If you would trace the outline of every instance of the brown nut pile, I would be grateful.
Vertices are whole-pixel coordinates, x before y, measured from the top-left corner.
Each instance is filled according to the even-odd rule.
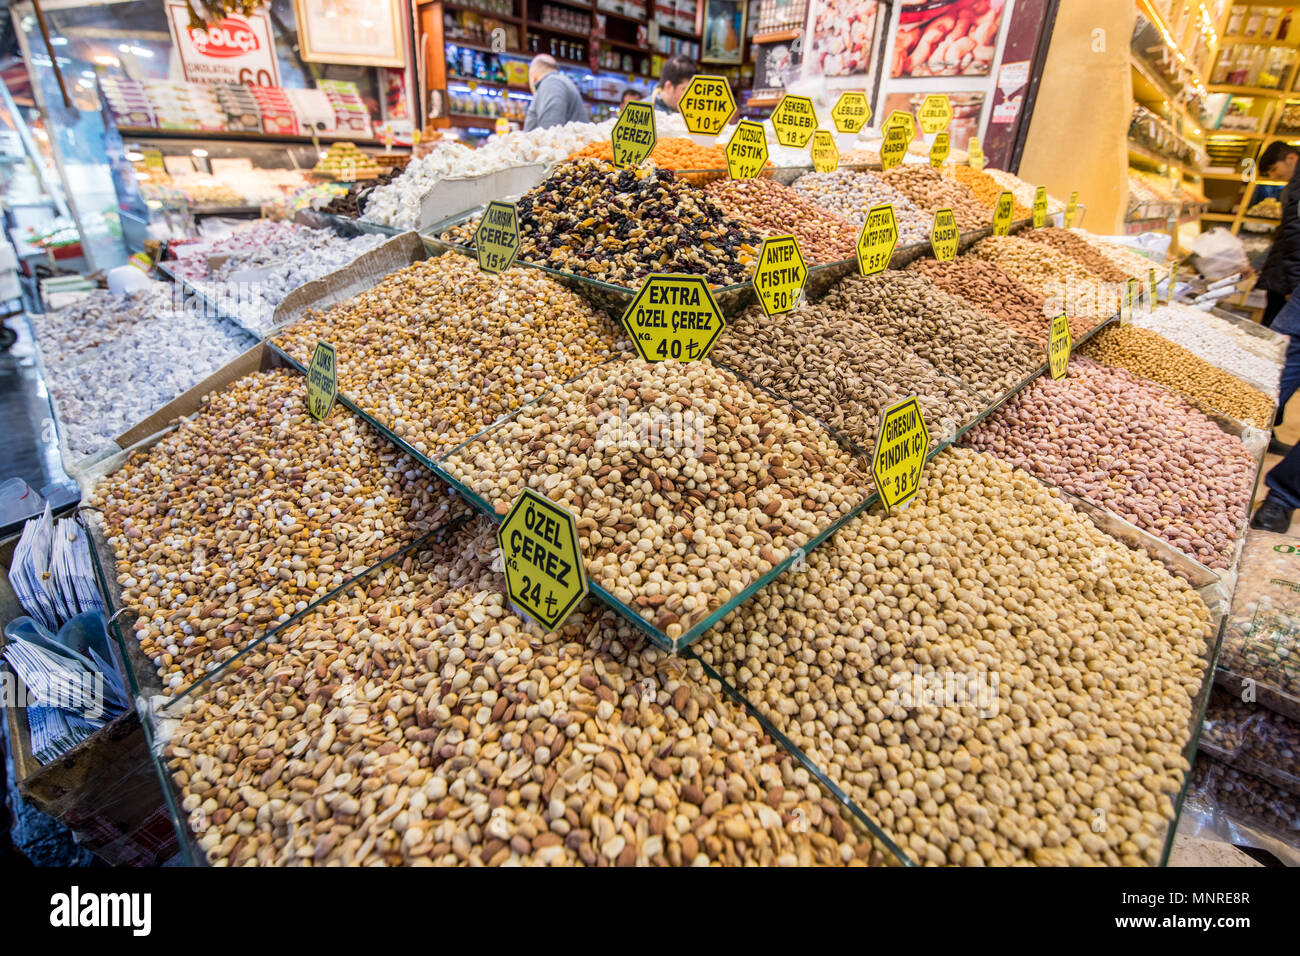
[[[923,210],[931,220],[938,209],[951,208],[960,231],[966,232],[980,229],[991,225],[990,211],[978,200],[968,187],[957,181],[946,178],[928,165],[907,164],[880,172],[880,177],[889,186],[904,194]],[[931,232],[927,227],[926,236]]]
[[[323,312],[311,311],[276,337],[275,343],[304,365],[309,363],[318,340],[337,346],[339,391],[421,453],[431,458],[444,453],[551,387],[630,347],[622,330],[606,316],[538,270],[512,269],[498,277],[479,271],[475,260],[451,253],[414,264],[384,279],[377,286]]]
[[[1158,273],[1167,268],[1125,247],[1108,241],[1099,236],[1079,227],[1074,227],[1070,232],[1090,245],[1129,277],[1137,278],[1146,281],[1151,268],[1156,268]]]
[[[555,634],[545,635],[510,612],[492,565],[496,531],[482,518],[439,549],[380,573],[251,654],[236,674],[226,674],[185,715],[165,752],[199,846],[213,865],[836,865],[886,862],[815,781],[703,672],[699,663],[650,649],[629,625],[589,598]]]
[[[985,238],[973,247],[970,254],[993,264],[1022,283],[1045,297],[1047,314],[1055,315],[1064,310],[1069,318],[1072,332],[1077,336],[1093,328],[1101,321],[1114,315],[1118,310],[1124,287],[1120,284],[1104,283],[1075,259],[1045,244],[1014,236],[996,237]]]
[[[1179,392],[1228,416],[1263,429],[1270,429],[1273,423],[1275,402],[1264,393],[1150,330],[1133,326],[1123,327],[1113,326],[1102,330],[1083,346],[1083,353],[1101,362],[1127,369],[1137,375]]]
[[[793,234],[807,263],[822,263],[854,257],[858,227],[841,216],[829,211],[786,186],[764,177],[740,180],[718,179],[708,185],[704,191],[729,216],[763,236]]]
[[[1228,759],[1241,769],[1256,773],[1300,795],[1300,724],[1255,702],[1245,702],[1217,685],[1212,691],[1201,732],[1201,744],[1213,746],[1223,753],[1221,759]]]
[[[1238,438],[1227,433],[1178,396],[1122,370],[1075,357],[1064,380],[1037,379],[964,437],[973,448],[993,453],[1070,492],[1110,510],[1212,568],[1226,568],[1243,525],[1255,480],[1255,462]]]
[[[902,193],[886,184],[871,173],[840,168],[830,173],[807,172],[792,184],[793,190],[824,208],[839,214],[860,230],[869,210],[875,205],[893,204],[900,245],[906,245],[928,240],[933,223],[933,214],[924,212]]]
[[[917,396],[933,443],[978,417],[986,402],[905,348],[874,334],[866,317],[821,302],[804,304],[778,321],[769,320],[757,306],[731,321],[711,353],[712,359],[736,370],[781,395],[855,443],[869,455],[874,445],[883,408],[912,395]]]
[[[1300,802],[1294,793],[1283,789],[1255,775],[1201,756],[1197,761],[1189,789],[1189,799],[1206,804],[1216,812],[1265,833],[1276,835],[1293,845],[1300,826]]]
[[[527,486],[574,513],[588,578],[675,640],[872,494],[871,480],[823,428],[710,362],[650,363],[638,359],[610,362],[552,392],[443,460],[448,471],[503,515]]]
[[[134,452],[122,467],[97,483],[90,502],[101,511],[105,536],[116,554],[122,606],[136,615],[135,633],[144,653],[155,663],[166,692],[180,689],[235,655],[244,646],[392,551],[468,509],[412,461],[340,405],[320,424],[307,414],[305,377],[294,371],[274,370],[250,375],[206,397],[199,412],[146,451]]]
[[[1046,298],[991,264],[967,256],[945,262],[924,256],[910,264],[907,269],[920,275],[948,294],[963,300],[972,307],[993,317],[1012,330],[1041,345],[1046,345],[1051,321],[1044,313]]]
[[[1037,229],[1029,229],[1019,233],[1018,237],[1041,243],[1052,247],[1076,260],[1086,269],[1102,281],[1114,283],[1128,282],[1129,273],[1115,265],[1109,258],[1078,236],[1067,230],[1053,227],[1045,227]]]
[[[890,517],[873,507],[807,556],[807,571],[783,575],[701,640],[694,648],[820,767],[916,861],[934,864],[1155,864],[1187,766],[1182,752],[1197,716],[1192,703],[1205,678],[1210,614],[1196,593],[1150,558],[1111,539],[1026,473],[968,449],[953,448],[928,464],[916,501]]]
[[[832,287],[820,302],[829,308],[860,316],[872,330],[898,348],[909,350],[988,400],[1000,397],[1045,363],[1044,351],[994,319],[946,293],[917,274],[891,271],[876,275],[849,277]]]
[[[711,284],[723,286],[741,283],[751,278],[763,237],[725,214],[701,189],[675,176],[671,171],[646,164],[631,170],[619,170],[610,163],[590,158],[558,163],[549,177],[517,201],[520,231],[519,260],[617,285],[636,287],[652,272],[703,275]],[[449,231],[446,238],[472,247],[477,218]]]
[[[994,210],[1004,188],[995,180],[985,172],[966,165],[952,165],[944,168],[944,174],[949,175],[970,190],[978,202],[987,209],[987,224],[991,224]],[[1032,209],[1015,199],[1013,193],[1013,204],[1012,221],[1020,221],[1032,218]]]

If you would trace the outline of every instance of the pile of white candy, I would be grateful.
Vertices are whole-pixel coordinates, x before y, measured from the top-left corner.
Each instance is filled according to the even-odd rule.
[[[1282,366],[1248,347],[1254,344],[1241,339],[1254,337],[1234,327],[1230,323],[1191,307],[1175,303],[1158,306],[1152,313],[1140,308],[1134,310],[1134,324],[1157,333],[1219,368],[1259,388],[1276,399]]]
[[[33,317],[48,386],[58,412],[62,436],[73,461],[110,449],[114,437],[144,419],[255,344],[255,339],[222,319],[207,317],[199,310],[176,310],[175,287],[168,283],[151,283],[149,288],[123,297],[96,291],[63,311]]]

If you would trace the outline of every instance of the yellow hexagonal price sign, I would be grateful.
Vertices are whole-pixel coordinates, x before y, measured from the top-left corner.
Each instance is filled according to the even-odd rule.
[[[307,406],[310,416],[317,421],[323,421],[331,411],[337,396],[337,362],[335,346],[319,340],[307,371]]]
[[[785,94],[771,115],[771,119],[778,143],[783,146],[802,149],[807,146],[817,127],[817,121],[814,104],[811,97]]]
[[[727,324],[708,285],[702,277],[694,275],[654,275],[647,278],[621,319],[642,358],[648,361],[678,360],[693,361],[703,359]]]
[[[519,226],[517,208],[513,203],[496,200],[489,202],[474,232],[475,251],[480,269],[491,274],[498,274],[509,268],[514,261],[520,246]]]
[[[865,92],[849,90],[841,94],[831,110],[831,116],[837,131],[841,133],[856,134],[869,122],[872,112]]]
[[[890,264],[899,236],[893,204],[881,204],[873,207],[869,210],[859,234],[856,246],[859,274],[870,275],[883,271]]]
[[[927,135],[936,133],[946,129],[953,115],[947,94],[929,94],[925,99],[917,115],[921,128]]]
[[[950,140],[949,135],[945,130],[937,133],[930,149],[930,166],[935,169],[940,169],[946,161],[950,153]]]
[[[871,461],[871,470],[882,502],[890,512],[909,500],[917,494],[929,444],[929,435],[917,397],[912,396],[885,408],[882,412],[874,450]]]
[[[587,582],[583,565],[576,522],[569,511],[530,489],[526,489],[512,505],[498,529],[498,542],[502,552],[508,594],[512,603],[548,631],[555,631],[587,592]]]
[[[1072,342],[1067,316],[1063,313],[1052,319],[1049,332],[1048,353],[1048,363],[1051,377],[1058,380],[1064,378],[1067,374]]]
[[[958,250],[960,234],[952,209],[945,208],[936,211],[931,236],[932,251],[936,259],[940,261],[951,261],[955,259]]]
[[[993,233],[997,236],[1008,236],[1014,212],[1014,195],[1009,191],[1002,191],[995,206],[993,221]]]
[[[633,167],[645,161],[653,149],[657,139],[653,106],[647,102],[635,101],[624,106],[611,133],[613,164],[620,168]]]
[[[982,170],[985,165],[985,157],[979,137],[971,137],[968,143],[969,166],[977,170]]]
[[[1047,208],[1047,194],[1045,185],[1036,187],[1032,210],[1033,224],[1033,228],[1041,228],[1046,224]]]
[[[765,129],[761,124],[745,120],[737,125],[728,142],[725,151],[729,177],[733,179],[753,178],[759,175],[767,164],[769,155]]]
[[[753,280],[756,295],[766,315],[770,317],[792,311],[801,301],[808,271],[794,235],[769,237],[763,242]]]
[[[887,117],[883,131],[884,139],[880,149],[882,169],[892,169],[901,164],[915,135],[915,126],[912,114],[896,110]]]
[[[833,172],[839,167],[839,153],[831,131],[819,129],[814,132],[812,141],[811,154],[814,170],[821,173]]]
[[[1073,227],[1077,216],[1078,206],[1078,190],[1072,190],[1068,199],[1064,215],[1064,226],[1068,229]]]
[[[688,131],[694,134],[715,136],[720,133],[736,110],[736,105],[730,84],[725,77],[713,75],[695,75],[688,84],[679,103],[679,109]]]

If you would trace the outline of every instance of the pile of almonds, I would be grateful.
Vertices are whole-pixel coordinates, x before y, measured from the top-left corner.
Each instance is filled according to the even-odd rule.
[[[843,217],[825,209],[786,186],[766,178],[753,178],[744,180],[717,179],[704,190],[725,213],[764,237],[791,234],[797,239],[801,253],[808,264],[830,262],[854,257],[858,227]]]
[[[1127,282],[1129,275],[1125,270],[1115,265],[1109,258],[1078,236],[1068,230],[1050,227],[1035,229],[1029,229],[1019,233],[1018,237],[1045,244],[1062,252],[1074,259],[1092,274],[1105,282],[1118,283]]]
[[[971,257],[962,256],[946,262],[927,257],[915,260],[907,269],[920,275],[948,294],[966,302],[972,307],[991,316],[1009,328],[1036,343],[1046,345],[1050,322],[1045,313],[1045,298],[995,266]]]

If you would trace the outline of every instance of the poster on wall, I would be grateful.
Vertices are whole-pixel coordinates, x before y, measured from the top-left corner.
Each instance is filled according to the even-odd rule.
[[[946,76],[984,76],[990,74],[1006,0],[901,0],[890,75],[896,78]]]
[[[704,29],[701,61],[706,63],[739,64],[743,62],[743,52],[746,21],[746,0],[704,0]]]
[[[950,149],[966,151],[971,137],[979,135],[980,119],[986,97],[982,92],[966,93],[947,93],[952,114],[948,127]],[[892,110],[898,110],[916,115],[928,94],[924,92],[892,92],[884,97],[880,115],[887,116]]]
[[[397,0],[294,0],[301,59],[312,62],[388,67],[405,67],[405,60],[401,17]]]
[[[809,14],[810,38],[805,57],[810,75],[818,75],[830,78],[862,75],[872,71],[871,56],[879,4],[860,0],[813,0]]]
[[[235,14],[228,15],[218,23],[192,26],[189,5],[183,0],[168,0],[166,11],[174,46],[180,58],[186,81],[196,83],[232,83],[271,87],[281,86],[269,18],[263,11],[246,16]]]

